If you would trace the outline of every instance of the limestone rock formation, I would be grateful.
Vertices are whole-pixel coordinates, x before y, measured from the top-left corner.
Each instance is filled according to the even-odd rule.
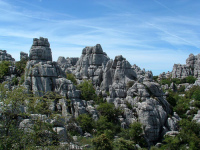
[[[102,67],[105,66],[109,59],[109,58],[105,52],[103,52],[103,50],[100,44],[95,45],[97,46],[91,47],[86,47],[82,50],[82,54],[80,58],[76,64],[76,69],[74,72],[75,75],[77,79],[81,80],[86,79],[91,79],[94,85],[96,85],[100,86],[100,84],[102,80]]]
[[[196,56],[192,54],[190,54],[186,61],[186,64],[184,65],[178,64],[174,64],[172,74],[172,78],[184,78],[190,75],[196,77],[200,77],[200,54],[196,55]]]
[[[22,60],[28,60],[28,54],[24,52],[20,52],[20,60],[24,59]]]
[[[12,56],[9,54],[8,54],[6,50],[0,50],[0,61],[5,61],[3,60],[10,61],[15,61],[14,57],[13,59]]]
[[[52,61],[51,51],[50,46],[48,39],[44,38],[36,39],[37,38],[33,39],[33,44],[30,50],[29,59],[26,66],[24,87],[25,86],[27,90],[27,92],[33,92],[34,95],[41,96],[45,95],[45,93],[52,91],[57,93],[63,97],[63,99],[58,99],[60,100],[55,101],[49,109],[53,110],[57,110],[61,112],[63,117],[64,116],[66,117],[66,113],[71,113],[74,117],[79,117],[77,116],[83,113],[87,113],[87,112],[92,114],[94,118],[98,118],[96,110],[93,108],[88,109],[89,111],[86,110],[89,105],[85,104],[87,103],[83,101],[80,98],[81,91],[76,89],[76,88],[72,83],[71,81],[66,79],[66,77],[65,70],[62,70],[61,65],[62,67],[62,63],[67,64],[71,66],[74,66],[78,59],[76,58],[69,58],[65,59],[61,57],[59,58],[57,63]],[[70,99],[70,105],[66,100],[66,99]],[[95,51],[95,53],[99,53],[97,52]]]
[[[34,37],[32,46],[30,50],[29,59],[31,60],[52,61],[52,55],[50,47],[50,45],[47,38],[40,37],[39,39],[35,38]]]
[[[57,63],[64,72],[66,72],[70,73],[74,72],[75,69],[76,71],[76,66],[75,66],[77,62],[79,59],[78,57],[69,57],[71,58],[68,57],[66,58],[62,56],[60,56],[57,61]]]
[[[121,55],[115,57],[114,62],[113,60],[109,60],[106,65],[104,69],[103,70],[103,80],[101,84],[101,89],[104,90],[108,91],[109,88],[120,89],[126,89],[126,84],[130,81],[134,81],[137,77],[136,73],[135,72],[131,67],[130,63]],[[112,85],[111,87],[109,86]]]

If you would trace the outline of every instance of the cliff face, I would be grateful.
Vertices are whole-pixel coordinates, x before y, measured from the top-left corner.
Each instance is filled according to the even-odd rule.
[[[172,74],[172,78],[184,78],[188,76],[193,76],[197,78],[200,77],[200,54],[196,55],[196,56],[192,54],[190,54],[186,61],[186,64],[174,64]]]

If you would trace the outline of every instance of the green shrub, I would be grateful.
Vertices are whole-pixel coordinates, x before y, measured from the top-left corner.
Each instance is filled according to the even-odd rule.
[[[176,106],[177,100],[176,101],[175,94],[173,92],[169,92],[169,94],[166,99],[170,105],[175,106]]]
[[[181,86],[177,91],[178,93],[182,93],[185,92],[185,86]]]
[[[190,89],[188,89],[190,90],[186,92],[186,98],[187,98],[191,99],[194,93],[196,93],[197,94],[196,97],[198,94],[197,95],[198,91],[200,91],[200,87],[198,86],[194,86]],[[195,97],[195,95],[193,96]],[[196,98],[198,98],[197,96]]]
[[[179,120],[180,132],[177,136],[173,137],[167,136],[164,140],[164,145],[162,145],[161,149],[168,149],[173,150],[182,149],[186,149],[186,145],[188,145],[189,149],[194,150],[199,150],[200,148],[200,124],[199,124],[194,121],[190,121],[186,119],[182,119],[180,122]]]
[[[97,109],[101,115],[107,117],[107,118],[109,122],[117,122],[118,119],[117,119],[120,114],[121,116],[122,111],[120,109],[116,109],[114,105],[115,104],[105,103],[101,103],[97,108]]]
[[[153,80],[156,81],[157,81],[158,77],[159,76],[153,76]]]
[[[0,79],[1,79],[8,73],[9,69],[9,66],[12,64],[8,61],[3,61],[1,62],[0,63]]]
[[[188,76],[187,78],[186,76],[186,83],[194,84],[197,79],[196,78],[192,76]]]
[[[112,150],[113,149],[112,142],[105,134],[103,134],[99,135],[99,136],[94,138],[92,141],[93,145],[94,145],[95,150]]]
[[[199,90],[195,90],[192,95],[192,98],[196,99],[194,100],[200,101],[200,91]]]
[[[25,68],[26,66],[27,60],[23,59],[15,63],[16,69],[19,75],[20,73],[20,75],[23,74],[25,72]]]
[[[77,82],[75,76],[71,73],[66,73],[67,79],[73,81],[71,82],[75,85],[77,85]]]
[[[77,121],[80,125],[82,129],[83,132],[86,132],[91,133],[93,128],[94,128],[94,122],[92,118],[90,118],[92,117],[86,114],[82,114],[78,116]]]
[[[20,79],[19,83],[20,85],[24,83],[25,79],[25,75],[23,74]]]
[[[134,142],[130,140],[126,140],[122,138],[120,138],[114,141],[114,149],[117,150],[137,150],[136,146],[135,148],[135,143]]]
[[[84,100],[88,101],[89,100],[93,100],[96,95],[95,94],[95,90],[93,86],[91,81],[89,80],[90,81],[84,80],[83,82],[78,85],[78,89],[82,90],[81,91],[81,98]]]
[[[17,77],[13,77],[15,78],[12,78],[11,84],[14,85],[18,85],[19,81]]]
[[[95,124],[97,131],[97,135],[103,134],[105,130],[113,130],[114,126],[114,124],[110,122],[109,121],[106,116],[100,116],[99,120],[95,122],[97,123]]]
[[[133,125],[132,123],[128,129],[124,129],[119,135],[123,138],[127,140],[130,140],[137,144],[139,144],[141,146],[148,146],[145,144],[147,144],[144,138],[142,126],[142,124],[138,122],[134,122]]]

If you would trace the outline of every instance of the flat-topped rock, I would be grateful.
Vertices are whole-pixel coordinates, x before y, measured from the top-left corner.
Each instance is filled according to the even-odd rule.
[[[35,38],[33,39],[33,43],[31,48],[30,51],[29,59],[31,60],[52,61],[52,53],[50,47],[50,45],[47,38],[40,37],[39,39]]]

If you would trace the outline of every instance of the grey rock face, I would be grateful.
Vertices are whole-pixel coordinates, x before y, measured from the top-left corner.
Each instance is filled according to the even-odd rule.
[[[194,116],[193,120],[194,120],[198,123],[200,123],[200,109],[197,114]]]
[[[70,73],[75,72],[73,71],[77,68],[75,66],[77,62],[79,59],[78,57],[69,57],[71,58],[67,57],[67,58],[60,56],[57,61],[57,63],[61,68],[64,72],[69,72]]]
[[[28,54],[24,52],[20,52],[20,60],[24,59],[22,60],[28,60]]]
[[[50,45],[47,38],[40,37],[39,39],[35,38],[33,39],[33,43],[31,48],[30,50],[29,59],[32,60],[37,60],[52,61],[52,55],[50,47]]]
[[[14,57],[13,59],[12,56],[9,54],[8,54],[6,50],[0,50],[0,61],[5,61],[3,60],[8,61],[15,61]]]
[[[196,56],[192,54],[190,54],[186,61],[186,64],[184,65],[178,64],[174,64],[172,74],[172,78],[184,78],[191,75],[192,76],[196,77],[200,77],[200,54],[196,55]]]
[[[127,90],[129,91],[124,90],[124,91],[123,95],[117,95],[117,89],[113,87],[118,87],[118,89],[123,90],[123,85],[122,85],[115,83],[110,86],[110,95],[107,99],[108,102],[113,102],[116,108],[122,108],[124,113],[122,118],[119,119],[123,128],[129,125],[134,122],[138,121],[142,123],[146,138],[147,138],[150,143],[155,143],[164,133],[162,134],[160,133],[165,132],[171,130],[176,130],[177,120],[174,116],[173,119],[173,123],[172,121],[169,128],[166,123],[168,119],[168,114],[171,114],[170,104],[166,101],[166,98],[163,93],[159,84],[153,82],[151,76],[148,75],[148,73],[144,73],[146,74],[142,82],[135,82],[132,87]],[[127,104],[127,102],[129,104],[129,108]]]
[[[111,88],[110,85],[112,85],[112,89],[113,88],[116,89],[116,86],[119,85],[122,89],[126,87],[126,84],[130,81],[134,81],[137,77],[136,73],[135,72],[131,67],[130,63],[121,55],[115,57],[114,62],[113,60],[109,60],[106,65],[103,71],[103,80],[101,84],[101,89],[104,90],[108,91],[109,88]]]
[[[97,46],[91,47],[86,47],[82,50],[82,54],[80,58],[77,62],[76,65],[76,69],[74,72],[75,75],[77,79],[81,80],[84,79],[91,79],[94,85],[98,85],[99,86],[102,80],[102,65],[105,66],[109,59],[109,58],[106,53],[104,53],[102,49],[100,44],[95,45]]]

